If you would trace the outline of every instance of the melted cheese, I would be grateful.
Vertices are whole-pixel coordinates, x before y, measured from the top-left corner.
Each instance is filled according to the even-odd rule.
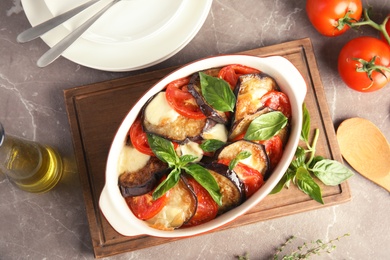
[[[223,142],[226,142],[228,138],[228,132],[224,124],[217,124],[216,125],[206,131],[202,133],[202,137],[205,139],[214,139],[219,140]]]
[[[152,124],[155,125],[159,125],[163,124],[167,122],[171,122],[175,121],[178,117],[179,115],[168,103],[166,99],[165,92],[159,92],[148,105],[145,110],[145,116],[148,121]]]
[[[147,163],[150,157],[151,156],[142,153],[137,150],[133,147],[131,146],[125,145],[122,150],[119,157],[118,169],[120,174],[126,172],[134,172],[144,167]]]
[[[150,219],[146,220],[148,224],[155,228],[166,230],[172,230],[179,227],[192,216],[194,208],[194,202],[192,196],[187,188],[186,189],[180,180],[172,189],[168,191],[169,195],[167,204],[162,208],[160,212]]]
[[[201,149],[199,144],[191,141],[190,141],[183,145],[181,145],[179,146],[180,152],[179,150],[179,155],[192,155],[196,157],[198,158],[193,162],[198,162],[202,159],[203,155],[203,150]]]
[[[239,161],[242,163],[248,166],[261,172],[263,172],[266,166],[264,161],[259,159],[262,158],[261,152],[256,150],[253,150],[249,152],[251,152],[251,156],[250,156],[247,158]]]

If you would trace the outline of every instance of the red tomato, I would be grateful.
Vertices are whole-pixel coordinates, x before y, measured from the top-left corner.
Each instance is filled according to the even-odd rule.
[[[261,97],[261,101],[265,106],[281,112],[288,118],[292,117],[291,116],[291,107],[289,99],[287,95],[282,92],[276,91],[270,91],[265,94],[265,95]]]
[[[342,34],[350,28],[343,19],[346,15],[350,18],[345,18],[351,23],[358,21],[361,17],[362,11],[362,5],[361,0],[306,0],[306,11],[309,19],[312,24],[318,32],[326,36],[337,36]],[[337,28],[340,24],[343,28]]]
[[[219,72],[218,77],[224,80],[229,84],[232,89],[234,89],[237,83],[238,79],[238,77],[242,75],[247,74],[259,73],[260,71],[256,69],[252,68],[242,65],[237,64],[234,64],[223,67]]]
[[[181,115],[189,118],[196,119],[202,119],[207,118],[201,111],[194,97],[188,92],[187,85],[189,82],[189,77],[176,80],[167,85],[166,90],[166,98],[169,105],[173,108]]]
[[[233,169],[243,183],[245,187],[245,193],[247,198],[248,198],[254,194],[264,183],[263,176],[258,170],[254,169],[249,166],[239,162]],[[217,162],[222,164],[229,165],[230,161],[226,159],[221,159]]]
[[[390,49],[387,44],[376,38],[370,37],[358,37],[348,42],[342,49],[339,55],[338,62],[338,68],[340,76],[348,87],[361,92],[368,92],[375,91],[385,86],[390,81]],[[386,76],[383,75],[375,69],[380,69]],[[360,58],[360,61],[355,60]],[[371,80],[369,76],[371,73]]]
[[[196,211],[194,215],[184,226],[195,226],[209,221],[215,218],[218,212],[218,206],[217,204],[210,195],[205,188],[202,187],[196,180],[189,176],[187,179],[197,197],[197,207]]]
[[[134,122],[130,128],[129,133],[131,142],[135,149],[136,149],[140,152],[151,156],[155,156],[153,152],[149,146],[146,133],[144,132],[142,128],[142,124],[140,118],[137,118]]]
[[[125,199],[127,204],[136,217],[142,220],[146,220],[151,218],[155,216],[158,212],[160,212],[163,207],[167,204],[169,191],[159,198],[153,201],[152,192],[139,196],[131,197],[126,197]]]
[[[283,143],[280,137],[280,136],[277,135],[268,140],[263,141],[259,142],[262,143],[265,147],[266,153],[267,153],[270,160],[271,168],[271,170],[274,169],[280,160],[282,156],[283,152]]]
[[[386,19],[389,19],[386,21],[385,28],[387,33],[390,37],[390,14],[389,14]],[[382,33],[381,32],[381,36],[382,42],[383,40],[386,44],[390,44],[386,39]]]

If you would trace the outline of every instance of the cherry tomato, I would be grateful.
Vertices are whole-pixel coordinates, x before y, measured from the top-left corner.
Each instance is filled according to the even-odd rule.
[[[337,36],[342,34],[350,28],[346,23],[344,17],[349,16],[345,19],[352,23],[357,21],[361,18],[362,12],[362,5],[361,0],[306,0],[306,11],[309,19],[312,24],[318,32],[326,36]],[[338,28],[339,24],[342,28]]]
[[[136,149],[140,152],[151,156],[155,156],[153,152],[149,146],[146,133],[143,131],[141,119],[138,117],[134,122],[130,128],[129,133],[131,142],[135,149]]]
[[[261,97],[261,101],[265,106],[281,112],[288,118],[292,117],[291,116],[291,107],[289,99],[287,95],[282,92],[276,91],[270,91]]]
[[[265,147],[266,152],[270,160],[271,168],[271,170],[274,169],[279,162],[282,156],[283,152],[283,143],[281,138],[279,138],[281,137],[277,135],[268,140],[263,141],[259,142],[262,143]]]
[[[234,89],[237,83],[238,79],[238,77],[242,75],[247,74],[259,73],[260,71],[256,69],[242,65],[237,64],[234,64],[223,67],[220,71],[219,70],[218,77],[224,80],[229,84],[232,89]]]
[[[340,76],[348,87],[361,92],[370,92],[375,91],[385,86],[390,81],[390,49],[387,44],[376,38],[363,36],[356,38],[348,42],[342,49],[339,55],[338,62],[338,68]],[[380,69],[384,75],[376,70]]]
[[[127,204],[136,217],[142,220],[146,220],[151,218],[155,216],[158,212],[160,212],[163,207],[167,204],[169,191],[159,198],[153,201],[152,192],[143,195],[132,197],[126,197],[125,199]]]
[[[254,169],[247,165],[239,162],[233,169],[243,183],[245,187],[245,193],[247,198],[248,198],[254,194],[264,183],[263,175],[258,170]],[[222,164],[229,165],[230,161],[226,159],[221,159],[217,162]]]
[[[207,118],[201,111],[194,97],[188,92],[187,85],[189,82],[189,77],[176,80],[167,85],[166,90],[166,98],[169,105],[177,112],[181,115],[189,118],[196,119],[202,119]]]
[[[210,195],[205,188],[202,187],[196,180],[191,177],[187,178],[189,184],[192,188],[197,197],[197,207],[196,211],[194,215],[185,225],[186,227],[191,226],[195,226],[209,221],[215,218],[218,212],[218,206],[217,204]]]

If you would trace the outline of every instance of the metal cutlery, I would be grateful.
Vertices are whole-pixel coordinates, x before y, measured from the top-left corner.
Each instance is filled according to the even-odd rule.
[[[87,30],[90,27],[105,13],[108,9],[121,0],[113,0],[98,12],[62,39],[41,56],[37,62],[37,66],[41,67],[45,67],[53,62]],[[93,0],[86,3],[59,16],[52,19],[53,21],[49,22],[50,20],[41,24],[26,31],[22,33],[18,36],[18,42],[25,42],[34,39],[38,37],[49,30],[54,28],[65,21],[69,19],[78,13],[92,5],[101,0]]]
[[[28,29],[24,31],[17,36],[17,41],[20,43],[24,43],[33,40],[37,38],[56,27],[61,24],[80,13],[81,12],[86,9],[100,0],[91,0],[60,15],[54,17],[46,21]]]

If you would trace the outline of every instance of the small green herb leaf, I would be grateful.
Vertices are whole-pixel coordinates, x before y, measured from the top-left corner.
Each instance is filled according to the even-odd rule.
[[[305,151],[302,147],[298,146],[295,153],[295,161],[294,159],[291,163],[291,166],[296,170],[298,168],[306,165],[305,162],[306,156]]]
[[[290,182],[295,178],[296,172],[290,168],[288,168],[286,172],[278,183],[271,192],[271,194],[275,194],[279,192],[283,189],[283,187],[289,188]]]
[[[209,171],[197,164],[189,164],[182,168],[189,174],[200,184],[206,189],[213,199],[218,205],[222,205],[222,197],[218,183],[216,181]]]
[[[303,120],[301,133],[300,137],[303,141],[308,142],[309,138],[310,130],[310,126],[311,122],[309,113],[305,104],[304,102],[303,105]]]
[[[310,161],[309,169],[312,169],[316,163],[320,161],[325,159],[324,157],[320,156],[315,156],[311,162]]]
[[[328,185],[333,186],[338,185],[347,179],[354,175],[352,171],[341,163],[337,161],[327,159],[323,159],[315,163],[314,167],[311,169],[314,174],[315,175],[326,185]]]
[[[251,122],[245,135],[244,139],[249,140],[267,140],[271,138],[287,125],[288,118],[284,116],[281,112],[277,111],[273,111],[259,116]]]
[[[228,83],[220,78],[210,76],[202,72],[199,72],[200,77],[200,81],[202,94],[206,101],[210,105],[215,109],[224,112],[230,111],[233,112],[236,101],[236,98]]]
[[[280,192],[288,181],[287,178],[287,174],[284,174],[280,181],[278,183],[273,189],[270,193],[271,194],[275,194]]]
[[[180,178],[180,169],[176,168],[174,169],[173,169],[166,179],[158,185],[158,186],[155,190],[152,195],[153,199],[155,200],[159,198],[163,195],[170,189],[177,184]]]
[[[173,143],[163,138],[153,134],[147,134],[148,142],[150,147],[156,156],[161,160],[167,163],[168,163],[169,167],[173,167],[175,165],[179,162],[179,158],[174,149]]]
[[[229,167],[230,170],[233,170],[237,164],[238,164],[240,160],[243,160],[250,157],[251,155],[252,154],[248,151],[242,151],[230,162]]]
[[[179,161],[180,161],[178,165],[179,167],[184,166],[188,163],[195,161],[198,157],[197,156],[186,154],[188,155],[185,155],[181,156]]]
[[[211,139],[203,141],[201,145],[200,146],[203,151],[208,152],[213,152],[217,150],[223,146],[226,143],[216,139]]]
[[[317,183],[314,180],[311,176],[307,169],[303,167],[299,167],[297,170],[295,178],[298,188],[308,195],[313,199],[318,202],[322,204],[324,204],[322,197],[321,190]]]

